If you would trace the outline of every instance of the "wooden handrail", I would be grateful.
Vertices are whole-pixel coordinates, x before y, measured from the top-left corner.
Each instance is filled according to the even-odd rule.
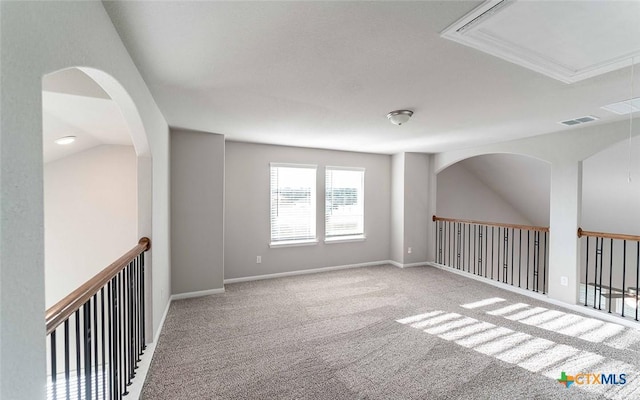
[[[479,221],[471,220],[448,218],[438,217],[433,214],[432,221],[439,221],[452,222],[472,224],[480,225],[484,225],[497,227],[512,228],[517,229],[538,231],[545,232],[549,232],[549,227],[533,226],[527,225],[511,224],[492,222]]]
[[[144,237],[139,240],[137,245],[71,293],[47,310],[45,315],[46,331],[47,335],[54,331],[57,327],[69,317],[132,261],[140,254],[149,250],[151,246],[150,238]]]
[[[598,237],[612,239],[616,239],[634,241],[640,241],[640,236],[634,235],[625,234],[607,233],[600,232],[586,231],[582,230],[582,228],[578,228],[577,234],[579,239],[584,236],[587,237]]]

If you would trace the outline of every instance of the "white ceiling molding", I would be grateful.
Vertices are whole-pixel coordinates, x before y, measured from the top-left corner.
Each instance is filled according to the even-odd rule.
[[[572,1],[546,2],[507,0],[488,0],[444,30],[441,36],[543,74],[566,83],[576,82],[629,66],[632,58],[640,55],[640,2],[576,2]]]

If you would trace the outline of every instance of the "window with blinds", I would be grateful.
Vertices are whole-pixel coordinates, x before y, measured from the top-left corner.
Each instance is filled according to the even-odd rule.
[[[327,239],[335,238],[364,235],[364,176],[365,170],[361,168],[326,167],[325,188],[325,235]]]
[[[277,164],[272,162],[270,170],[271,216],[271,240],[272,244],[291,242],[299,242],[312,241],[316,239],[316,165]]]

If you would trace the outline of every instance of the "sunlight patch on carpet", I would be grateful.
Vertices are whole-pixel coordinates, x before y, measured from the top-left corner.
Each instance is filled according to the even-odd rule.
[[[599,394],[606,398],[622,399],[631,398],[640,392],[640,382],[637,371],[630,364],[620,361],[606,358],[598,354],[521,332],[455,313],[438,310],[428,312],[396,320],[402,324],[473,350],[477,352],[517,366],[557,381],[563,371],[578,372],[589,370],[597,370],[613,372],[624,371],[631,379],[624,385],[616,386],[606,385],[581,385],[576,388]],[[526,317],[518,318],[518,321],[526,321],[530,324],[537,323],[548,323],[550,319],[563,317],[557,312],[544,314],[547,309],[532,308]],[[531,319],[536,314],[538,318]]]

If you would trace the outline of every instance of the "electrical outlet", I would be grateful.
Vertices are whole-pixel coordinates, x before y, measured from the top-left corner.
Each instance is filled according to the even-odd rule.
[[[408,254],[411,254],[412,252],[412,247],[408,247]]]
[[[564,276],[561,276],[560,279],[560,284],[563,286],[568,286],[568,277]]]
[[[256,261],[257,264],[259,264],[263,261],[262,260],[261,256],[257,256]]]

